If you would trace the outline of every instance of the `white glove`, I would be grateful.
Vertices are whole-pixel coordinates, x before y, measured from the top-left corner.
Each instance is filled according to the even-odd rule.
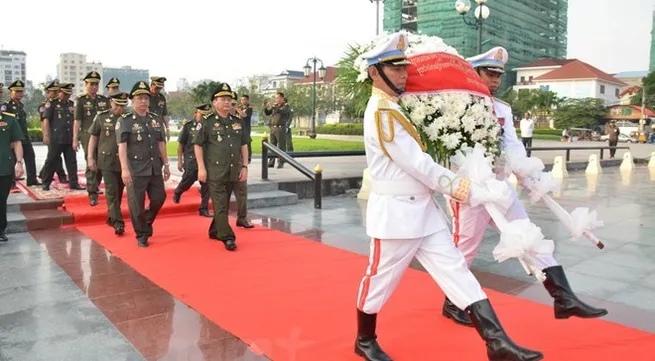
[[[472,207],[482,205],[485,203],[492,203],[496,205],[501,212],[505,213],[511,206],[514,202],[514,197],[512,197],[512,193],[510,188],[506,182],[493,179],[488,179],[482,184],[471,184],[468,202]]]

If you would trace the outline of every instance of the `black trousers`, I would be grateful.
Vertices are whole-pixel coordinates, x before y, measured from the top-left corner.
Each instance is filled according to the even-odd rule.
[[[609,144],[607,144],[611,147],[616,147],[618,143],[618,139],[614,140],[609,140]],[[616,151],[616,149],[610,149],[610,157],[614,158]]]
[[[173,193],[180,195],[185,192],[197,181],[198,177],[198,168],[193,168],[189,169],[185,169],[181,180]],[[199,211],[208,210],[209,195],[209,187],[207,183],[200,182],[201,187],[200,191],[201,195],[201,201]]]
[[[72,147],[72,144],[52,144],[47,156],[44,166],[44,175],[43,182],[48,185],[52,182],[57,164],[57,159],[63,154],[65,161],[66,167],[69,177],[69,186],[79,186],[77,171],[77,163],[76,154]]]
[[[56,173],[58,177],[59,181],[65,180],[66,178],[66,174],[63,167],[62,157],[61,156],[55,159],[55,161]],[[42,180],[46,179],[45,178],[45,164],[44,164],[41,169],[39,173],[39,178]],[[48,153],[49,153],[51,148],[49,145],[48,149]]]
[[[522,142],[525,148],[526,147],[532,147],[532,137],[527,137],[529,138],[522,138]],[[531,156],[531,152],[530,150],[526,150],[527,156],[529,157]]]
[[[10,175],[0,176],[0,229],[0,233],[4,233],[6,230],[8,222],[7,221],[7,202],[10,192],[14,178],[14,174]]]

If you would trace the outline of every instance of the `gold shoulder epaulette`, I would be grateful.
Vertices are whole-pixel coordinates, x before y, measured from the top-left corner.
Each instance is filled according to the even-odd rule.
[[[206,119],[204,120],[211,118],[209,117],[213,116],[213,112],[212,114],[209,114],[203,115],[203,119]]]
[[[130,112],[128,112],[124,114],[123,113],[122,118],[127,118],[133,114]]]
[[[105,110],[104,110],[97,113],[98,114],[102,114],[107,113],[111,110],[109,109]]]
[[[418,144],[424,152],[427,150],[427,146],[422,141],[416,128],[405,115],[396,109],[389,107],[387,101],[382,98],[378,104],[378,109],[375,113],[375,119],[379,144],[384,154],[391,159],[392,159],[385,146],[384,143],[391,143],[395,137],[395,122],[398,122]],[[387,115],[387,122],[389,130],[389,136],[386,136],[383,127],[383,122],[382,115],[383,113]]]
[[[6,115],[12,117],[16,117],[16,115],[12,113],[6,112],[2,112],[3,115]]]
[[[87,94],[86,93],[78,95],[78,99],[86,98],[87,96]]]
[[[498,98],[494,97],[493,98],[494,100],[500,103],[509,106],[507,107],[511,107],[511,105],[504,101]]]

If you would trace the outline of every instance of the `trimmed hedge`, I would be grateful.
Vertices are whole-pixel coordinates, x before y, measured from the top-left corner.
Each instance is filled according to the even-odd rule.
[[[363,135],[363,123],[341,123],[339,124],[323,125],[316,128],[316,133],[319,134],[345,135]]]

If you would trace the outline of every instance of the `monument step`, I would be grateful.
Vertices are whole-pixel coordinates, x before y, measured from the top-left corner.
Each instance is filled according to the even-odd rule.
[[[63,199],[39,200],[34,200],[29,196],[25,194],[19,193],[13,193],[8,197],[7,204],[7,212],[13,212],[34,210],[57,209],[63,204]]]
[[[73,223],[73,217],[70,213],[54,208],[56,209],[41,209],[17,211],[12,211],[7,213],[7,218],[8,222],[5,234],[19,233],[47,229],[54,229]]]
[[[274,190],[254,192],[250,193],[250,189],[248,193],[247,209],[289,205],[296,204],[298,201],[298,195],[294,193],[278,190]],[[237,210],[235,198],[233,194],[230,201],[230,210]]]
[[[274,182],[268,181],[263,181],[259,182],[253,183],[248,183],[248,193],[250,194],[258,192],[262,192],[278,190],[279,188],[278,184]]]

